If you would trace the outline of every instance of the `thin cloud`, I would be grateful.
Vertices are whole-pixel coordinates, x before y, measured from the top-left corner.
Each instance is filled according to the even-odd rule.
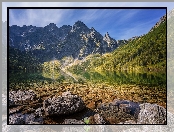
[[[22,14],[21,14],[19,18],[15,18],[15,15],[11,10],[10,15],[10,25],[20,25],[18,26],[26,25],[30,25],[39,26],[43,27],[49,24],[50,23],[55,23],[59,25],[62,21],[63,18],[67,16],[68,13],[70,15],[68,10],[63,10],[59,9],[55,10],[49,9],[50,10],[40,9],[26,9],[28,10],[24,10]]]
[[[129,28],[126,27],[122,29],[122,33],[121,31],[119,35],[118,35],[120,39],[128,39],[136,36],[140,36],[144,34],[145,34],[150,31],[150,30],[155,24],[155,23],[159,21],[159,20],[160,19],[157,18],[153,19],[149,21],[142,23],[140,20],[139,23],[137,23],[131,26],[133,27]],[[113,35],[115,34],[114,33],[115,32],[111,31],[111,35],[113,32]],[[112,36],[116,38],[118,36],[116,36]]]
[[[79,6],[86,7],[161,7],[167,7],[169,12],[172,8],[173,10],[173,2],[158,2],[158,5],[157,2],[125,2],[2,2],[2,21],[7,21],[7,7],[81,7]]]
[[[148,14],[144,11],[137,9],[129,9],[125,10],[125,9],[112,9],[108,10],[106,9],[83,9],[77,10],[79,9],[62,9],[64,10],[59,9],[55,10],[56,9],[28,9],[23,11],[22,11],[20,15],[16,15],[20,12],[16,13],[12,11],[10,13],[10,25],[17,25],[21,26],[26,25],[31,25],[36,26],[43,27],[49,24],[50,23],[54,23],[59,27],[60,27],[64,25],[71,25],[71,26],[78,20],[80,20],[86,24],[89,28],[93,27],[99,32],[103,35],[107,32],[109,32],[110,36],[116,39],[122,39],[122,38],[126,39],[143,34],[152,26],[150,26],[151,21],[156,22],[151,18],[155,17],[156,20],[156,15]],[[159,15],[162,14],[157,11],[155,12]],[[101,5],[98,3],[96,3],[92,6],[97,5]],[[144,14],[142,18],[141,15],[142,11]],[[129,5],[125,4],[124,2],[124,7]],[[36,3],[37,6],[40,3]],[[57,3],[58,6],[61,3]],[[65,3],[64,3],[64,5],[69,5]],[[45,5],[45,3],[40,5]],[[81,4],[75,4],[77,5],[75,6],[79,5]],[[26,3],[22,5],[24,6],[25,5]],[[92,4],[88,4],[88,6],[90,5]]]

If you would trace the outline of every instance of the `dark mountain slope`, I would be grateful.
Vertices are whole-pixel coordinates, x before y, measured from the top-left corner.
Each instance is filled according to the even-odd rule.
[[[71,56],[74,58],[82,59],[88,55],[92,53],[97,53],[102,54],[108,52],[110,52],[117,48],[120,44],[124,44],[128,41],[117,41],[109,36],[108,33],[103,37],[102,35],[93,28],[88,28],[83,22],[79,21],[77,21],[73,26],[67,25],[63,25],[62,27],[58,28],[55,23],[50,23],[50,24],[44,27],[26,26],[21,27],[14,25],[9,27],[9,45],[11,48],[15,48],[26,52],[32,52],[33,57],[39,58],[42,62],[50,60],[54,58],[61,59],[64,57]]]

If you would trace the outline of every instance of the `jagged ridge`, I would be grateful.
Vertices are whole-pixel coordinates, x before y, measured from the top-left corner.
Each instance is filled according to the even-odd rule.
[[[9,27],[10,29],[9,43],[10,47],[19,49],[19,50],[27,52],[32,52],[32,56],[34,56],[38,58],[42,55],[42,61],[47,61],[53,58],[62,59],[62,58],[67,56],[71,56],[74,58],[82,59],[88,55],[92,53],[97,53],[101,54],[115,50],[120,44],[124,44],[128,41],[117,41],[109,36],[108,32],[104,37],[92,27],[91,29],[86,26],[83,22],[79,21],[77,21],[73,26],[67,25],[63,25],[62,27],[58,28],[55,23],[50,23],[50,24],[44,27],[26,26],[21,27],[14,25]]]

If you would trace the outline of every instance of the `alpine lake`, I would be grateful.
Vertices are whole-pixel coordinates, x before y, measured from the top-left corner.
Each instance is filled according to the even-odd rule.
[[[129,100],[134,102],[143,103],[152,103],[157,104],[166,108],[167,97],[166,95],[167,89],[166,91],[167,86],[166,81],[166,73],[148,73],[122,72],[105,72],[101,73],[95,72],[88,72],[84,71],[84,73],[80,75],[76,75],[62,70],[57,71],[55,70],[51,72],[43,71],[34,71],[30,70],[30,71],[25,70],[23,71],[9,71],[9,90],[33,90],[41,100],[47,99],[48,97],[59,96],[64,92],[69,91],[73,94],[76,94],[81,97],[85,104],[90,110],[94,110],[97,106],[95,102],[101,101],[103,103],[109,103],[115,99],[124,100]],[[61,121],[53,118],[46,119],[45,124],[50,124],[59,123],[63,122],[63,117]]]

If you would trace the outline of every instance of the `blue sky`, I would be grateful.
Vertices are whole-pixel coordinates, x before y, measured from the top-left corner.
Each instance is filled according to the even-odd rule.
[[[44,26],[49,24],[47,23],[53,22],[59,27],[65,24],[73,25],[77,19],[81,19],[89,28],[93,27],[103,35],[107,32],[109,32],[110,36],[116,39],[126,39],[130,38],[134,36],[141,35],[148,32],[151,28],[159,19],[164,13],[160,11],[130,11],[132,12],[120,11],[119,13],[115,12],[106,13],[106,11],[101,12],[97,11],[92,13],[78,12],[78,14],[75,14],[75,11],[65,11],[63,12],[59,11],[55,12],[50,10],[51,13],[44,11],[37,11],[37,13],[33,13],[35,12],[31,10],[29,12],[25,11],[26,12],[18,11],[22,14],[14,13],[16,12],[11,12],[10,20],[11,20],[10,24],[21,25],[19,26],[25,25],[29,25]],[[2,2],[2,21],[7,21],[7,7],[167,7],[167,12],[171,11],[174,7],[174,2]],[[109,16],[114,16],[112,17],[109,18]],[[113,15],[108,15],[112,13]]]
[[[54,23],[59,27],[63,26],[64,25],[70,25],[72,26],[75,22],[79,20],[85,23],[89,28],[93,27],[99,32],[103,35],[107,32],[109,32],[110,36],[116,39],[116,40],[121,39],[128,39],[132,37],[141,35],[147,33],[156,22],[166,13],[165,9],[10,9],[9,16],[9,22],[10,26],[13,25],[23,26],[24,25],[31,25],[40,27],[44,27],[50,23]]]

